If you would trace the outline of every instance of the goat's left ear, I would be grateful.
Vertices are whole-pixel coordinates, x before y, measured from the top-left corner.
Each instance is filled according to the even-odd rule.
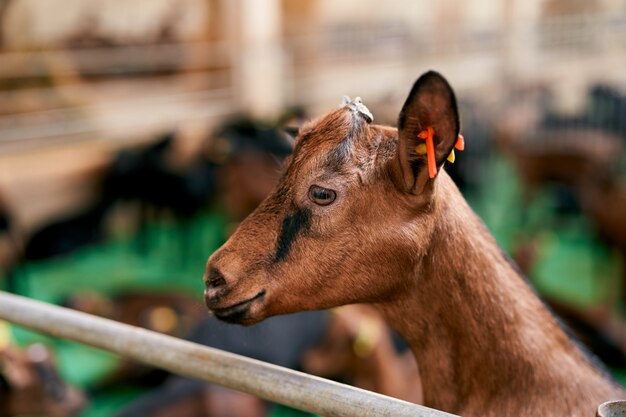
[[[405,191],[415,194],[420,194],[431,178],[439,173],[443,164],[453,150],[460,130],[459,116],[454,92],[444,77],[433,70],[422,75],[415,83],[399,115],[398,126],[399,137],[396,169],[400,180],[398,185],[403,186]],[[431,134],[433,147],[434,166],[431,166],[429,175],[428,158],[426,150],[426,138]]]

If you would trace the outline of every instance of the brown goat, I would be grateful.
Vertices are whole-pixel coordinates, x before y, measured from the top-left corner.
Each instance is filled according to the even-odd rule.
[[[445,78],[431,71],[416,81],[400,114],[398,129],[370,124],[371,115],[358,99],[303,127],[297,139],[294,153],[276,189],[239,227],[223,247],[209,259],[205,277],[205,300],[209,309],[222,320],[250,325],[272,315],[358,303],[372,303],[410,344],[422,378],[425,405],[466,416],[591,416],[599,404],[611,398],[623,398],[626,393],[599,369],[566,334],[506,257],[441,166],[455,147],[460,128],[455,96]],[[417,135],[432,127],[437,174],[431,179],[425,155],[418,151],[423,141]]]

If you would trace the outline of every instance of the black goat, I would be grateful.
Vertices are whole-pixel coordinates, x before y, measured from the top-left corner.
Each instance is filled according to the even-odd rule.
[[[120,202],[129,202],[139,206],[139,247],[143,252],[147,245],[144,232],[152,214],[170,213],[175,219],[183,221],[183,232],[186,233],[186,222],[213,202],[218,189],[218,163],[213,160],[221,159],[222,164],[227,164],[239,155],[266,153],[281,160],[291,152],[291,146],[276,126],[266,126],[249,118],[240,117],[225,124],[218,134],[220,138],[228,141],[232,154],[227,158],[217,158],[212,154],[199,154],[188,166],[181,168],[173,167],[169,161],[175,138],[173,133],[165,134],[149,145],[139,149],[123,150],[118,154],[105,174],[102,183],[100,196],[90,207],[53,220],[49,224],[34,232],[26,242],[22,255],[23,261],[35,261],[68,254],[80,248],[100,242],[107,236],[104,229],[106,216],[114,205]],[[9,226],[9,220],[0,213],[0,232]],[[14,289],[14,283],[9,285]]]
[[[168,162],[168,156],[171,151],[174,138],[174,134],[166,134],[148,148],[137,150],[124,150],[117,156],[112,165],[104,185],[104,194],[110,200],[139,202],[144,208],[149,207],[158,211],[169,210],[176,217],[189,218],[201,209],[206,207],[215,190],[216,179],[214,163],[199,156],[188,167],[181,169],[174,169]]]
[[[199,205],[197,200],[202,199],[197,195],[212,189],[213,176],[209,166],[205,168],[210,172],[197,175],[191,170],[187,173],[191,178],[169,171],[165,162],[173,139],[173,135],[165,135],[153,144],[141,150],[122,151],[112,164],[104,178],[100,197],[90,207],[53,220],[32,234],[26,242],[22,257],[26,261],[35,261],[68,254],[80,248],[100,242],[106,237],[104,226],[106,216],[113,205],[121,201],[136,201],[143,205],[172,208],[179,215],[190,215],[189,206],[195,210]]]
[[[595,85],[588,91],[586,103],[586,107],[578,114],[571,116],[562,116],[550,111],[546,113],[541,123],[541,127],[551,129],[575,128],[589,130],[600,130],[620,136],[624,140],[626,140],[626,96],[618,91],[606,85]]]
[[[57,256],[68,254],[80,248],[99,242],[104,238],[103,221],[110,204],[100,201],[86,209],[54,220],[31,235],[24,248],[23,259],[27,261],[34,261],[51,258]]]

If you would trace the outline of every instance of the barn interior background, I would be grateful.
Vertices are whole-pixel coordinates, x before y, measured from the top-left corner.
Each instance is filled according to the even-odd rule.
[[[0,288],[184,337],[204,319],[201,278],[206,259],[273,186],[290,145],[279,128],[336,108],[343,95],[361,96],[378,123],[393,125],[411,83],[426,69],[437,69],[449,79],[459,98],[467,149],[449,169],[469,201],[540,293],[620,379],[626,383],[626,160],[626,0],[513,0],[433,1],[399,0],[382,2],[307,0],[0,0]],[[125,363],[122,359],[71,343],[48,338],[5,324],[0,324],[0,387],[10,394],[27,384],[7,371],[20,351],[32,362],[46,357],[62,382],[73,385],[48,396],[50,377],[32,377],[39,380],[9,415],[114,416],[143,394],[162,387],[168,376]],[[264,415],[298,415],[298,411],[264,405]],[[188,405],[190,415],[206,415],[206,407]]]

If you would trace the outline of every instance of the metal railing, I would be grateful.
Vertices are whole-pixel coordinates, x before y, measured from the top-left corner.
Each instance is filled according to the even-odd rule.
[[[124,324],[0,291],[0,318],[50,335],[76,341],[106,350],[174,373],[245,392],[264,399],[327,417],[371,417],[375,416],[454,417],[446,413],[288,369]]]

